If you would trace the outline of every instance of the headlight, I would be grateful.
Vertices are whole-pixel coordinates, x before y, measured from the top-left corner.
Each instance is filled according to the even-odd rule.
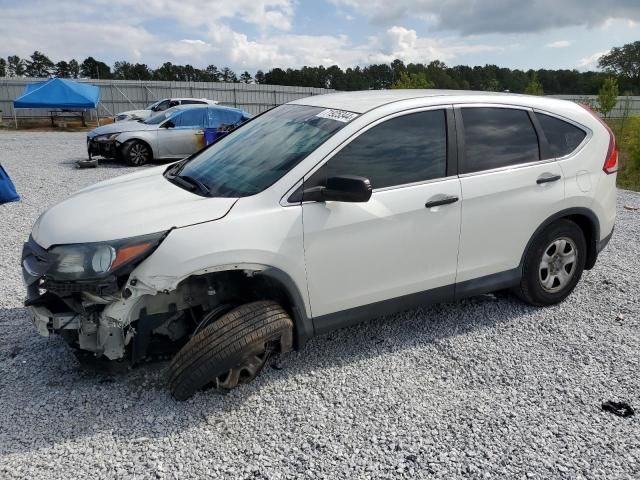
[[[113,133],[109,134],[99,135],[95,137],[94,138],[95,141],[100,141],[104,142],[116,140],[114,139],[122,133],[120,132],[116,132],[118,133]]]
[[[166,231],[153,234],[108,242],[98,242],[94,243],[61,245],[53,247],[49,251],[51,258],[51,267],[46,271],[46,276],[59,281],[86,280],[99,279],[114,274],[125,273],[128,268],[132,268],[153,252],[165,236]]]

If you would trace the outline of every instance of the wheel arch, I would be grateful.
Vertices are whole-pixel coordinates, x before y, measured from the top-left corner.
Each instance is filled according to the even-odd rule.
[[[582,207],[574,207],[559,211],[549,217],[543,222],[538,227],[530,238],[522,255],[519,267],[520,271],[523,272],[524,262],[526,257],[535,239],[544,229],[557,220],[565,219],[570,220],[577,224],[584,234],[587,245],[587,256],[585,266],[586,271],[594,267],[598,254],[597,245],[600,238],[600,226],[599,221],[596,215],[592,210]]]
[[[300,349],[314,334],[313,321],[307,314],[303,295],[291,276],[279,268],[265,265],[264,268],[254,269],[231,268],[218,270],[208,273],[194,273],[184,278],[180,283],[186,282],[193,278],[208,278],[228,286],[231,293],[224,292],[220,294],[223,300],[230,295],[234,298],[241,297],[244,302],[269,299],[278,302],[291,316],[294,328],[294,349]]]
[[[125,145],[134,141],[140,142],[146,145],[151,153],[151,157],[150,162],[157,158],[155,150],[152,144],[146,139],[141,138],[136,136],[132,136],[127,138],[122,141],[120,146],[118,150],[119,150],[120,155],[124,155],[124,151]]]

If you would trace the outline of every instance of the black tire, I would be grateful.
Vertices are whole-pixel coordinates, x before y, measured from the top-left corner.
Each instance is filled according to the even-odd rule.
[[[259,301],[240,306],[225,314],[192,337],[175,356],[169,365],[168,378],[170,391],[176,400],[186,400],[200,390],[210,386],[222,390],[227,390],[250,381],[258,375],[273,350],[287,351],[291,349],[293,329],[293,322],[284,309],[273,301]],[[224,380],[233,372],[246,373],[230,386]],[[251,361],[249,374],[241,369]]]
[[[141,166],[151,161],[152,159],[152,152],[149,146],[145,143],[138,140],[132,140],[127,142],[122,146],[121,155],[126,163],[131,166]]]
[[[581,277],[586,261],[587,247],[584,233],[578,225],[569,220],[561,219],[546,227],[534,240],[525,258],[522,278],[519,285],[514,289],[514,293],[525,302],[535,306],[549,306],[563,301],[574,289]],[[571,253],[572,249],[575,249],[573,263]],[[559,251],[564,242],[563,252]]]

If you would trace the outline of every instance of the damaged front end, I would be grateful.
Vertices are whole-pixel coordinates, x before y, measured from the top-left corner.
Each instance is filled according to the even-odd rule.
[[[91,352],[97,357],[103,356],[111,360],[128,358],[135,363],[145,359],[153,347],[158,351],[174,349],[193,327],[194,310],[210,309],[210,286],[206,279],[192,279],[170,292],[157,292],[129,276],[133,270],[158,247],[168,231],[120,241],[56,246],[45,250],[31,238],[24,245],[22,257],[22,269],[27,292],[25,304],[29,309],[38,333],[44,336],[59,334],[78,352]]]
[[[120,153],[120,148],[121,144],[116,140],[120,133],[110,133],[112,134],[94,135],[87,136],[87,149],[90,160],[94,156],[99,156],[112,159],[117,159]]]

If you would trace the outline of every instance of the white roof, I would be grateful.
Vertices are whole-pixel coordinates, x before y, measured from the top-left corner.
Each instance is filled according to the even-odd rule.
[[[476,91],[424,89],[395,89],[393,90],[373,90],[335,93],[308,97],[292,101],[291,104],[305,105],[344,110],[356,113],[363,113],[386,104],[413,99],[423,98],[427,100],[439,100],[447,96],[447,103],[479,102],[494,103],[510,103],[522,105],[546,105],[549,101],[556,102],[560,100],[552,100],[547,97],[540,97],[508,93]]]

